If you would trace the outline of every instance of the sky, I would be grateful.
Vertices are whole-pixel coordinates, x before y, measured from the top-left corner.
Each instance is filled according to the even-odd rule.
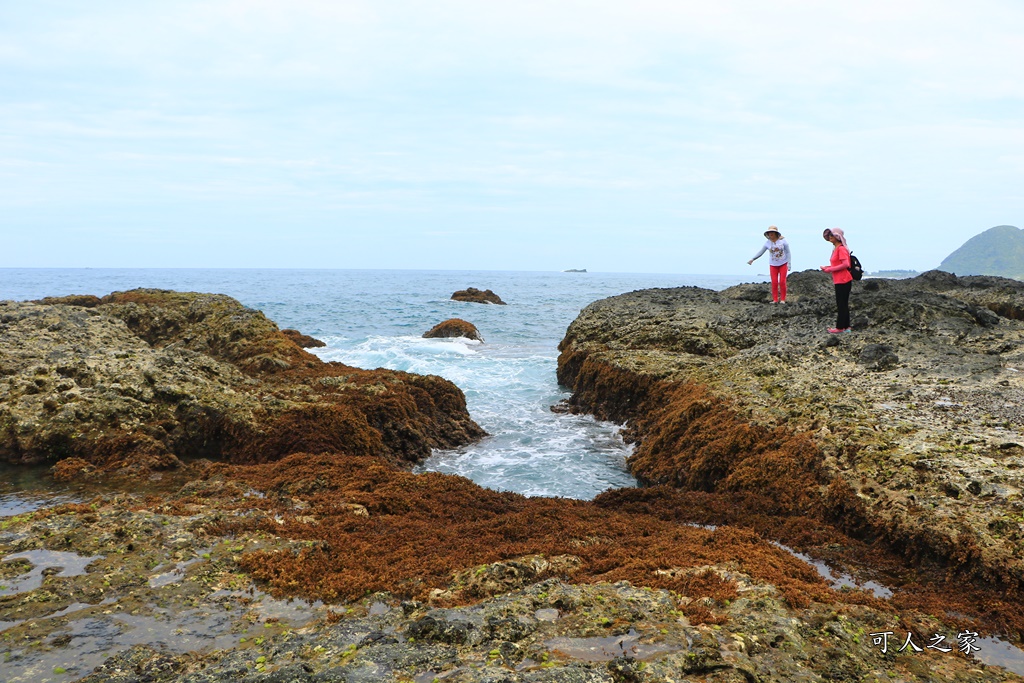
[[[231,267],[534,270],[732,274],[767,271],[766,258],[747,267],[769,224],[778,225],[791,246],[795,271],[827,263],[830,247],[820,236],[825,226],[841,226],[866,269],[931,269],[969,238],[996,225],[1024,226],[1024,5],[1017,0],[863,0],[847,4],[812,0],[585,0],[481,2],[477,0],[0,1],[0,267]]]

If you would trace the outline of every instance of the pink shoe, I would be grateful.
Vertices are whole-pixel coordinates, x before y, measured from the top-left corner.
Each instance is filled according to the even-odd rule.
[[[827,330],[829,333],[834,334],[849,332],[851,328],[831,328]]]

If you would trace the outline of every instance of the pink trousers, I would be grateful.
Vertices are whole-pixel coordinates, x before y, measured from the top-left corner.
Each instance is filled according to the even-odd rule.
[[[777,302],[786,300],[786,286],[788,263],[785,263],[779,266],[770,265],[771,290],[773,301]]]

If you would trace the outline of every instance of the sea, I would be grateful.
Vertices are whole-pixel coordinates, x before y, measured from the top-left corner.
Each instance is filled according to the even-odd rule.
[[[637,289],[689,286],[720,289],[742,282],[739,276],[562,272],[249,269],[0,269],[0,299],[26,300],[73,294],[99,295],[142,287],[226,294],[263,313],[282,328],[293,328],[324,341],[328,346],[310,350],[323,359],[366,369],[383,368],[443,376],[464,391],[471,416],[490,436],[457,450],[436,451],[419,469],[462,475],[485,487],[528,495],[590,499],[606,489],[636,485],[624,464],[632,446],[623,442],[618,425],[585,416],[552,412],[551,407],[571,395],[556,380],[557,345],[580,310],[593,301]],[[458,317],[476,324],[484,340],[422,338],[422,334],[441,321]],[[451,301],[452,292],[469,287],[493,290],[508,305],[490,305]],[[33,485],[26,480],[17,487],[23,491]],[[44,481],[35,486],[53,491]]]

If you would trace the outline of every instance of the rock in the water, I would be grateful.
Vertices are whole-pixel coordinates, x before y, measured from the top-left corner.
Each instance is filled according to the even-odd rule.
[[[483,342],[483,339],[475,325],[464,320],[456,318],[453,318],[440,323],[422,335],[423,338],[453,338],[462,337]]]
[[[308,335],[303,334],[297,330],[291,329],[282,329],[281,332],[297,344],[300,348],[314,348],[325,347],[327,343]]]
[[[467,302],[506,305],[499,296],[489,289],[482,291],[474,287],[470,287],[466,289],[454,292],[451,297],[451,300]]]

